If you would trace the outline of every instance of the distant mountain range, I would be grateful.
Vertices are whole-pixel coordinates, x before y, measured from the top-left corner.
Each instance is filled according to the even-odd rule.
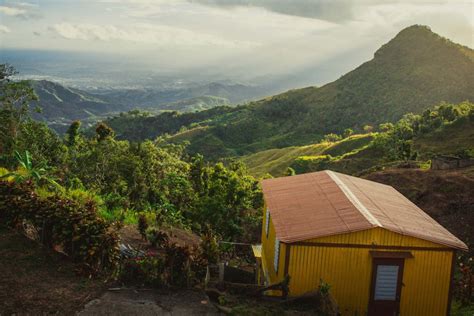
[[[116,89],[100,91],[93,93],[98,97],[109,102],[117,104],[131,104],[136,107],[145,108],[154,108],[160,105],[187,99],[205,96],[213,96],[227,99],[229,103],[235,104],[257,99],[256,98],[265,96],[265,92],[259,87],[249,86],[241,84],[225,83],[212,82],[205,84],[164,90],[147,88],[141,89],[116,90]]]
[[[66,87],[50,81],[42,80],[40,81],[31,81],[31,85],[40,99],[32,105],[41,107],[41,113],[34,114],[36,118],[49,122],[56,122],[86,119],[92,116],[96,116],[113,111],[120,111],[121,109],[111,104],[84,91]]]
[[[193,128],[185,132],[181,132],[174,137],[175,141],[190,140],[189,151],[202,153],[211,158],[238,156],[266,149],[308,144],[317,142],[327,133],[340,133],[346,128],[352,128],[359,132],[365,124],[375,126],[380,123],[398,120],[403,114],[411,112],[420,113],[425,109],[443,101],[455,103],[474,99],[474,51],[467,47],[456,44],[432,32],[428,27],[416,25],[402,30],[397,36],[375,52],[374,58],[335,81],[321,87],[311,87],[293,90],[246,105],[231,109],[202,113],[198,116],[186,115],[167,118],[176,122],[167,122],[172,130],[166,130],[159,124],[162,120],[161,116],[154,117],[113,120],[109,122],[122,138],[133,139],[153,138],[162,133],[174,133],[180,122],[194,123]]]
[[[78,89],[66,87],[54,82],[43,80],[31,80],[31,84],[39,98],[39,102],[34,102],[31,106],[38,106],[42,109],[41,113],[33,113],[34,118],[45,121],[57,130],[62,131],[74,120],[81,120],[88,124],[115,115],[121,112],[137,109],[145,110],[155,114],[165,111],[191,112],[205,110],[218,106],[235,104],[260,97],[262,92],[256,87],[236,84],[212,83],[178,89],[157,90],[149,89],[129,89],[97,90],[93,92],[89,92]]]

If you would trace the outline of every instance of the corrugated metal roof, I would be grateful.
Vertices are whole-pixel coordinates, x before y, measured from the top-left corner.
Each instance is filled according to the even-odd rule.
[[[270,211],[276,234],[280,241],[288,243],[332,235],[358,231],[379,227],[404,235],[415,237],[458,249],[467,250],[466,245],[391,186],[331,171],[322,171],[286,177],[262,180],[262,187],[266,204]]]

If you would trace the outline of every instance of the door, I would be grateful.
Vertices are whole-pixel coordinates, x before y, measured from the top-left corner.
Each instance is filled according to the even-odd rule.
[[[399,315],[400,300],[403,275],[404,259],[398,258],[373,258],[373,264],[370,299],[369,302],[369,316],[394,316]]]

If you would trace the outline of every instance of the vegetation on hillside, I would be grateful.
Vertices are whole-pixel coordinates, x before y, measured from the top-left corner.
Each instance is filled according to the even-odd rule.
[[[262,176],[269,174],[275,177],[285,175],[288,170],[294,163],[296,159],[307,159],[305,157],[328,157],[328,155],[335,157],[365,148],[374,138],[374,134],[361,134],[351,135],[345,138],[339,136],[334,140],[325,140],[316,144],[304,146],[295,146],[277,149],[264,150],[254,154],[243,156],[240,160],[247,165],[249,172],[256,176]]]
[[[316,155],[310,155],[295,157],[293,162],[289,166],[299,173],[329,169],[356,175],[372,171],[389,166],[404,164],[411,162],[421,164],[437,156],[447,154],[465,158],[474,156],[474,141],[472,128],[474,121],[474,103],[463,102],[456,105],[443,103],[431,109],[425,110],[421,115],[407,114],[395,124],[389,123],[380,124],[378,132],[372,134],[370,141],[364,143],[351,141],[355,136],[336,142],[326,150]],[[333,150],[340,148],[342,144],[349,144],[340,150]]]
[[[289,91],[285,93],[233,109],[215,109],[201,113],[197,116],[162,116],[143,119],[131,118],[114,128],[122,138],[137,140],[148,138],[152,139],[165,133],[174,134],[183,126],[189,129],[200,127],[197,132],[179,136],[179,140],[188,139],[191,143],[187,150],[192,153],[201,153],[210,159],[243,155],[267,149],[306,145],[320,141],[326,135],[331,133],[342,134],[345,129],[350,128],[357,132],[361,132],[364,126],[376,126],[385,122],[395,122],[408,112],[419,114],[429,107],[442,101],[457,103],[467,100],[474,100],[474,53],[471,49],[451,42],[432,32],[426,26],[412,26],[402,31],[393,39],[376,52],[373,59],[335,81],[319,88],[313,87]]]

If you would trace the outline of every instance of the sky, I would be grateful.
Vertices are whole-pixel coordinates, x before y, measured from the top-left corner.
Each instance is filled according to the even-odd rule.
[[[295,73],[324,64],[342,64],[352,67],[372,57],[375,50],[395,36],[401,29],[414,24],[429,25],[433,31],[456,42],[474,48],[474,0],[429,1],[423,0],[262,0],[86,0],[0,0],[0,48],[97,53],[121,59],[125,63],[138,62],[151,68],[176,70],[189,69],[217,69],[222,72],[244,75],[261,76]]]

